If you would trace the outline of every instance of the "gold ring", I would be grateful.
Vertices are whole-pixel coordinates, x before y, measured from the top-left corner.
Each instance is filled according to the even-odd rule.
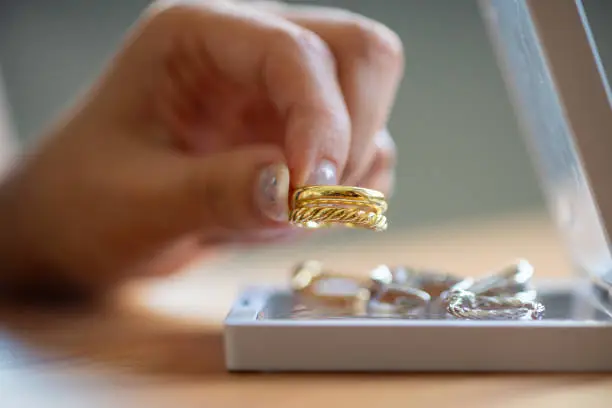
[[[370,292],[365,286],[365,281],[352,276],[335,273],[331,273],[324,270],[322,264],[316,261],[307,261],[298,265],[294,270],[291,281],[291,289],[297,296],[299,301],[310,307],[317,308],[329,308],[353,314],[361,314],[365,312],[367,308],[367,304],[370,298]]]
[[[387,229],[387,218],[383,215],[387,209],[387,204],[384,194],[375,190],[357,187],[337,186],[305,186],[294,191],[289,218],[291,223],[297,226],[305,228],[318,228],[341,224],[348,227],[356,227],[365,228],[377,231],[383,231]]]

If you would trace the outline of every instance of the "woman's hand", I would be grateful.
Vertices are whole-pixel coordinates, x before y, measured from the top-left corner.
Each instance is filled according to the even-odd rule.
[[[37,279],[42,271],[53,271],[91,288],[111,286],[129,276],[170,273],[209,246],[240,241],[262,241],[281,238],[293,233],[286,220],[289,188],[307,184],[349,184],[391,192],[396,149],[385,127],[403,71],[402,45],[395,34],[380,24],[346,11],[314,7],[302,8],[273,3],[214,1],[160,1],[147,10],[99,80],[80,99],[74,108],[56,123],[47,136],[29,150],[0,189],[0,216],[4,231],[0,237],[0,257],[20,278]]]

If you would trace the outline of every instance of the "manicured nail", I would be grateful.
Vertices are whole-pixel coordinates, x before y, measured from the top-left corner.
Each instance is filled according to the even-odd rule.
[[[307,184],[312,185],[336,185],[338,182],[337,175],[337,171],[335,165],[331,162],[327,160],[322,160],[309,179]]]
[[[286,221],[288,218],[288,198],[290,178],[287,166],[279,164],[269,166],[262,170],[259,176],[256,194],[256,202],[263,214],[275,221]]]

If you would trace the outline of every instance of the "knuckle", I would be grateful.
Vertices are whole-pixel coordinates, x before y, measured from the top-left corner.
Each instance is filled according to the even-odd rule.
[[[378,151],[377,159],[382,167],[387,169],[396,167],[397,161],[397,153],[396,149],[382,149]]]
[[[380,133],[376,140],[377,154],[377,159],[382,167],[388,168],[392,168],[396,166],[398,158],[397,155],[397,148],[394,140],[388,132],[385,131]]]
[[[185,14],[185,5],[179,2],[173,1],[167,1],[157,0],[150,5],[144,12],[145,19],[148,23],[152,23],[155,25],[160,25],[171,24],[175,20],[180,19],[183,14]]]
[[[386,62],[402,63],[404,58],[404,50],[402,42],[400,38],[396,33],[386,26],[375,21],[364,18],[359,18],[353,20],[350,24],[351,36],[358,54],[363,58],[370,60],[379,60],[382,58]]]
[[[192,12],[195,8],[202,8],[208,5],[206,1],[176,0],[153,0],[145,10],[145,12],[153,16],[159,16],[172,15],[178,13]]]
[[[190,12],[185,5],[166,2],[156,2],[149,6],[143,13],[137,25],[137,38],[141,41],[147,41],[158,44],[158,49],[162,49],[166,51],[173,46],[176,41],[180,39],[184,34],[186,22],[190,21]]]
[[[298,30],[295,36],[297,48],[305,54],[320,57],[325,57],[327,58],[333,56],[328,46],[319,36],[312,32],[307,30]]]
[[[287,49],[297,52],[301,57],[310,60],[332,60],[332,53],[326,42],[313,32],[302,28],[297,28],[295,29],[289,29],[281,30],[277,37]]]
[[[208,1],[190,0],[156,0],[149,5],[143,12],[141,18],[141,23],[150,31],[157,33],[160,40],[169,35],[176,35],[193,36],[200,28],[203,23],[203,19],[215,13],[214,3]]]

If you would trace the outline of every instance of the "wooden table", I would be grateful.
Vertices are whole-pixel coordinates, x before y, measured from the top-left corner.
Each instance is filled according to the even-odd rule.
[[[548,220],[540,214],[523,214],[487,220],[472,220],[419,231],[364,235],[365,239],[344,246],[295,248],[283,247],[233,256],[221,255],[203,266],[199,265],[170,280],[134,283],[114,305],[96,310],[76,309],[44,312],[10,308],[0,311],[0,408],[88,407],[292,407],[345,406],[350,407],[424,406],[428,407],[462,405],[469,407],[609,407],[612,403],[612,375],[567,375],[375,374],[371,375],[229,374],[224,371],[220,324],[240,286],[252,282],[285,283],[288,269],[295,261],[313,257],[355,273],[366,273],[368,268],[384,262],[440,267],[466,274],[478,275],[516,257],[528,258],[535,265],[538,277],[568,276],[570,270],[560,244]]]

